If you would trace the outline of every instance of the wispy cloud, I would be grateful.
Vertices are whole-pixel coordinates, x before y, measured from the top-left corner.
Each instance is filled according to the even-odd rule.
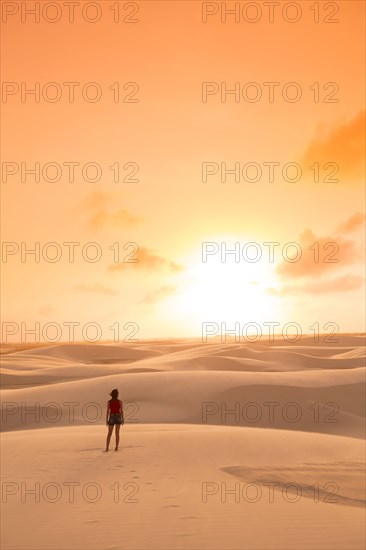
[[[104,286],[98,283],[97,283],[93,285],[88,285],[82,284],[76,285],[73,287],[75,291],[82,292],[101,294],[113,296],[118,294],[118,291],[115,290]]]
[[[101,191],[96,191],[89,194],[82,204],[82,208],[88,212],[89,218],[89,222],[92,228],[97,229],[108,226],[111,227],[124,227],[134,225],[142,221],[144,219],[137,215],[130,213],[126,208],[115,208],[118,201],[114,193],[112,193]]]
[[[141,303],[150,304],[154,304],[175,293],[176,292],[176,288],[171,286],[162,286],[154,291],[146,293],[145,297],[144,298]]]
[[[302,165],[307,168],[315,162],[319,162],[321,166],[329,162],[334,162],[339,165],[340,169],[338,177],[341,183],[348,184],[364,180],[365,168],[365,110],[358,113],[355,117],[346,122],[340,123],[332,128],[324,135],[324,129],[321,125],[318,129],[317,135],[309,144],[302,158]]]
[[[296,241],[301,248],[301,258],[296,262],[292,262],[284,260],[277,266],[276,272],[283,279],[318,276],[330,271],[350,265],[362,260],[363,256],[362,251],[357,242],[344,236],[361,226],[365,223],[365,215],[356,213],[343,223],[338,225],[334,233],[326,236],[321,236],[317,235],[309,228],[302,233]]]
[[[360,227],[364,225],[366,219],[365,214],[359,212],[357,213],[356,213],[352,216],[345,222],[339,225],[336,230],[336,233],[343,234],[349,233],[354,231]]]
[[[173,272],[180,272],[184,270],[183,266],[174,262],[173,261],[158,254],[155,251],[145,247],[141,247],[133,256],[133,260],[137,259],[137,262],[128,261],[109,265],[108,269],[115,271],[123,271],[127,269],[141,269],[157,271],[166,270]]]

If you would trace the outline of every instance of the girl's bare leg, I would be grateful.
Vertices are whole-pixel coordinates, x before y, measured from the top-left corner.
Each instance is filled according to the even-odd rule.
[[[117,424],[116,425],[116,430],[115,434],[116,438],[116,444],[115,451],[118,451],[119,441],[120,437],[119,434],[121,425]]]
[[[109,451],[109,446],[113,430],[114,426],[115,425],[112,425],[108,426],[108,433],[106,441],[106,448],[105,450],[106,452]]]

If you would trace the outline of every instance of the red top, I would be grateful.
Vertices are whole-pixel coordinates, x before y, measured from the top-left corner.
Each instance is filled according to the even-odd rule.
[[[121,412],[120,407],[120,401],[117,399],[112,399],[109,401],[109,405],[110,411],[112,414],[117,414]]]

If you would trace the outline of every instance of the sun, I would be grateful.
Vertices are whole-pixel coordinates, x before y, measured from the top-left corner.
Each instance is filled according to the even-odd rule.
[[[223,262],[223,256],[219,253],[208,256],[204,262],[201,254],[193,256],[185,263],[186,268],[181,280],[178,293],[170,300],[169,309],[187,323],[196,327],[205,322],[225,323],[233,325],[238,322],[242,325],[249,323],[262,324],[266,322],[278,321],[280,316],[278,299],[267,291],[276,282],[275,267],[265,259],[255,262],[246,261],[241,257],[237,263],[234,255],[226,255]],[[211,241],[220,244],[220,240],[216,238]],[[231,248],[228,240],[226,240],[227,248]],[[235,244],[235,239],[231,238],[230,241]]]

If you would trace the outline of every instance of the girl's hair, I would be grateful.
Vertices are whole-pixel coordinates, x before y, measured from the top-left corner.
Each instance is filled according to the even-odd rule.
[[[119,394],[119,393],[118,389],[113,389],[110,394],[112,398],[113,399],[117,399]]]

